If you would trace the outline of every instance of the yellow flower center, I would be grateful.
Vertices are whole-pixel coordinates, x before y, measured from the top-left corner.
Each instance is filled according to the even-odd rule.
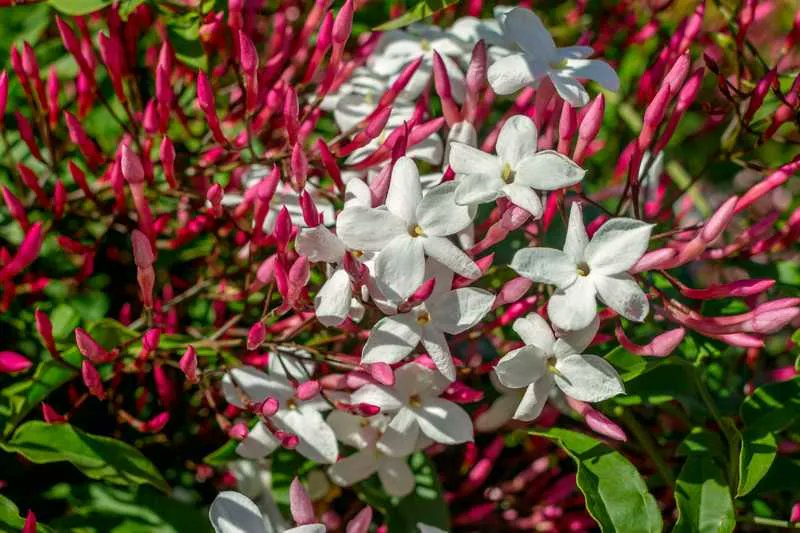
[[[509,163],[504,163],[501,173],[501,177],[505,183],[509,183],[513,181],[515,175],[514,171]]]
[[[578,275],[583,277],[587,276],[590,272],[590,270],[589,265],[584,262],[580,262],[576,267],[576,271]]]
[[[419,225],[415,225],[409,229],[409,234],[413,237],[417,237],[424,236],[425,234],[421,226]]]
[[[431,42],[426,39],[421,39],[419,44],[421,49],[426,52],[431,50]]]
[[[559,70],[565,68],[567,65],[567,61],[566,59],[562,59],[558,61],[554,61],[549,64],[550,68],[554,70]]]
[[[424,311],[417,316],[416,320],[419,325],[423,326],[430,322],[430,314]]]
[[[417,408],[421,407],[422,403],[422,401],[419,395],[415,394],[410,397],[408,402],[411,407]]]

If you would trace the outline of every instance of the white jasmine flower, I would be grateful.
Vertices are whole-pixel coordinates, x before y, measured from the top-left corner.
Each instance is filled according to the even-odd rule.
[[[521,275],[533,281],[555,285],[558,290],[548,301],[548,315],[554,326],[564,330],[577,330],[587,327],[597,315],[596,298],[624,317],[636,321],[643,321],[649,311],[649,303],[645,294],[627,270],[633,266],[647,250],[653,225],[629,218],[613,218],[605,222],[589,241],[585,228],[579,203],[572,203],[568,227],[563,251],[544,247],[527,248],[517,251],[510,266]]]
[[[495,92],[502,95],[511,94],[528,85],[537,86],[540,81],[546,77],[550,79],[559,95],[573,106],[582,106],[588,103],[590,97],[578,79],[592,79],[613,92],[619,89],[619,80],[615,71],[605,61],[585,59],[594,52],[591,47],[582,46],[556,47],[553,39],[536,14],[525,8],[515,8],[501,16],[501,22],[505,39],[514,42],[523,51],[496,60],[489,68],[487,74],[489,83]]]
[[[377,406],[385,413],[395,413],[377,445],[386,449],[397,450],[411,450],[415,447],[420,432],[434,441],[450,445],[473,441],[473,429],[470,417],[459,405],[438,396],[447,388],[447,380],[440,374],[413,361],[396,370],[394,387],[371,384],[364,385],[352,394],[352,403],[367,403]]]
[[[585,171],[567,157],[553,150],[536,151],[538,135],[534,122],[528,116],[516,115],[509,118],[502,127],[496,143],[496,157],[471,146],[456,141],[450,142],[449,163],[456,173],[458,186],[455,193],[456,204],[470,205],[494,201],[501,197],[507,197],[511,202],[527,211],[535,218],[539,218],[544,210],[536,190],[555,190],[573,185],[583,178]]]
[[[439,52],[450,79],[453,96],[459,102],[463,101],[465,93],[465,76],[452,57],[459,57],[464,53],[468,45],[455,35],[438,27],[420,24],[413,24],[406,29],[409,31],[395,30],[382,34],[379,46],[367,61],[367,65],[377,74],[396,77],[389,80],[391,84],[404,67],[421,56],[422,62],[413,75],[400,95],[405,100],[412,101],[418,97],[429,83],[433,72],[433,52]]]
[[[320,106],[324,110],[333,112],[334,120],[339,127],[341,131],[349,131],[375,110],[381,97],[388,89],[388,77],[379,75],[366,67],[359,67],[353,73],[350,78],[340,86],[336,92],[324,98]]]
[[[353,313],[354,307],[352,285],[349,273],[344,268],[345,255],[350,253],[342,240],[323,225],[301,229],[296,238],[295,245],[298,253],[309,258],[313,262],[324,262],[332,265],[332,271],[315,297],[315,309],[318,320],[325,326],[337,326]],[[345,206],[358,206],[367,208],[371,207],[371,193],[367,185],[361,180],[355,179],[347,182]],[[352,257],[365,261],[372,259],[372,254],[359,252]]]
[[[320,463],[333,463],[339,453],[335,434],[325,421],[320,412],[331,408],[319,395],[309,400],[301,400],[296,397],[294,389],[286,377],[276,374],[267,374],[255,368],[247,366],[231,370],[224,376],[222,383],[223,392],[227,401],[240,408],[246,408],[245,398],[254,403],[263,402],[268,396],[277,399],[279,403],[279,410],[270,418],[277,428],[289,434],[296,435],[299,440],[296,451],[307,458]],[[271,453],[281,444],[264,423],[258,422],[251,430],[247,436],[237,447],[237,453],[243,457],[253,459],[263,457]]]
[[[448,31],[466,43],[475,43],[482,39],[488,47],[489,56],[493,61],[512,53],[512,50],[516,50],[516,44],[505,37],[501,24],[498,20],[508,9],[498,11],[495,7],[495,15],[499,18],[484,19],[468,16],[462,17],[455,21]],[[472,48],[464,51],[461,57],[464,64],[468,64],[471,58]],[[506,6],[498,6],[501,8]]]
[[[481,275],[479,268],[467,255],[447,238],[467,227],[471,222],[474,213],[467,206],[457,206],[454,200],[455,182],[448,182],[433,188],[423,198],[419,175],[415,164],[409,157],[401,157],[394,165],[385,205],[379,209],[360,206],[347,206],[337,218],[337,234],[350,249],[379,252],[375,262],[375,271],[378,287],[385,296],[394,301],[402,301],[412,294],[424,281],[426,255],[435,259],[460,275],[473,279]]]
[[[495,389],[500,394],[492,403],[489,408],[478,415],[475,420],[474,424],[476,431],[485,432],[492,432],[497,430],[513,418],[524,396],[525,389],[514,389],[506,387],[500,383],[495,372],[489,375],[490,381]]]
[[[415,485],[414,475],[406,461],[408,449],[396,450],[386,446],[378,447],[378,442],[390,420],[384,415],[378,415],[368,418],[361,417],[341,411],[333,411],[326,420],[342,443],[357,449],[355,453],[341,459],[329,468],[328,473],[333,482],[341,486],[350,486],[377,473],[383,487],[389,496],[402,497],[410,493]]]
[[[490,311],[495,296],[483,289],[468,287],[451,290],[453,273],[435,264],[429,271],[433,271],[436,278],[433,291],[427,300],[405,313],[384,317],[375,324],[363,349],[362,360],[365,363],[383,362],[392,364],[398,362],[411,353],[416,346],[421,342],[438,369],[448,380],[453,381],[456,376],[456,370],[445,334],[459,334],[473,327]]]
[[[264,517],[256,504],[246,496],[234,491],[223,491],[217,495],[209,510],[209,517],[215,533],[276,533],[280,531],[284,533],[326,533],[326,526],[321,523],[307,524],[283,530],[282,524],[273,524],[269,519]]]
[[[586,328],[570,332],[556,339],[546,321],[539,315],[533,313],[515,321],[512,327],[525,343],[524,347],[511,351],[500,360],[494,370],[501,384],[510,388],[525,388],[525,392],[514,413],[514,419],[529,421],[538,417],[552,390],[557,387],[565,394],[580,401],[597,402],[624,393],[622,382],[615,369],[601,357],[582,353],[597,333],[599,322],[596,318]]]

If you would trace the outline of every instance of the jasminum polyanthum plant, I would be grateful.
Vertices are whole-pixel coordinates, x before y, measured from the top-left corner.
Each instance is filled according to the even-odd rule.
[[[586,2],[497,5],[474,1],[437,6],[355,1],[269,4],[259,0],[49,1],[0,9],[0,22],[12,29],[8,68],[0,70],[0,180],[5,208],[0,215],[0,329],[0,452],[9,468],[0,475],[0,529],[258,532],[627,531],[760,531],[799,523],[800,380],[795,371],[800,309],[798,154],[800,12],[780,1],[594,5]]]

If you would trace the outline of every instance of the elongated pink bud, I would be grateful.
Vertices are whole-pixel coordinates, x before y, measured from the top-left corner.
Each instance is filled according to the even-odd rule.
[[[63,42],[66,49],[75,59],[81,71],[85,77],[93,86],[95,82],[94,77],[94,69],[89,66],[84,57],[79,40],[69,25],[68,25],[58,16],[56,16],[56,23]]]
[[[90,361],[95,364],[103,364],[111,361],[118,355],[114,352],[109,352],[93,339],[86,331],[81,328],[76,328],[74,333],[77,346],[81,354]]]
[[[160,344],[161,332],[160,328],[150,328],[143,334],[142,340],[143,350],[149,352],[153,352],[157,350]]]
[[[101,400],[105,400],[105,391],[100,374],[97,370],[88,360],[84,359],[81,364],[81,371],[82,379],[90,394]]]
[[[618,326],[615,331],[616,336],[622,347],[628,351],[637,355],[655,357],[665,357],[671,354],[677,347],[683,339],[685,335],[685,328],[679,328],[668,331],[657,336],[647,345],[638,345],[633,343],[625,334],[621,327]]]
[[[755,113],[762,105],[771,86],[776,82],[777,76],[777,69],[773,68],[757,83],[755,88],[753,91],[748,107],[743,116],[742,121],[746,123],[752,118]]]
[[[700,237],[707,243],[713,242],[729,224],[737,210],[735,208],[738,206],[739,198],[735,196],[730,198],[720,206],[710,218],[705,223],[700,233]]]
[[[178,185],[176,180],[174,167],[176,154],[174,146],[169,137],[165,135],[162,140],[159,151],[159,155],[165,177],[171,189],[176,189]]]
[[[332,40],[334,45],[340,49],[342,48],[350,36],[352,30],[352,26],[354,11],[354,7],[353,0],[346,0],[342,7],[337,14],[334,21],[332,31]]]
[[[14,113],[18,132],[30,151],[32,155],[41,161],[44,161],[43,157],[36,142],[32,126],[26,117],[16,110]]]
[[[131,237],[134,259],[137,268],[141,269],[151,267],[155,260],[152,248],[148,239],[140,230],[133,230]]]
[[[167,423],[169,422],[170,416],[168,412],[161,412],[145,422],[143,429],[147,432],[153,433],[157,433],[163,430]]]
[[[387,386],[394,386],[395,380],[395,376],[391,366],[386,363],[382,363],[372,363],[367,366],[370,376],[378,382]]]
[[[373,515],[372,509],[369,505],[360,510],[356,515],[346,526],[345,533],[368,533]]]
[[[60,220],[62,217],[65,209],[67,198],[67,192],[63,183],[60,179],[56,179],[54,187],[53,200],[53,213],[55,220]]]
[[[4,70],[0,72],[0,117],[3,117],[5,114],[7,109],[8,93],[8,77],[7,72]],[[4,125],[0,121],[0,130],[4,129]]]
[[[586,150],[596,137],[602,124],[605,108],[604,96],[600,94],[589,104],[585,115],[584,115],[578,128],[578,139],[573,155],[573,159],[576,163],[581,164],[586,156]]]
[[[87,198],[95,199],[94,193],[89,185],[84,172],[72,161],[68,161],[68,168],[76,185],[81,189]]]
[[[747,279],[721,285],[718,285],[703,289],[694,289],[686,287],[681,287],[680,292],[685,296],[694,299],[705,300],[726,298],[729,297],[744,297],[753,296],[765,292],[775,284],[775,280],[767,279]]]
[[[251,351],[258,349],[266,338],[267,330],[263,322],[260,321],[253,324],[249,330],[247,338],[247,349]]]
[[[273,236],[279,249],[285,249],[288,242],[291,236],[293,226],[291,221],[291,217],[286,206],[283,206],[276,217],[275,224],[273,231]]]
[[[284,119],[289,145],[296,145],[297,141],[297,136],[299,125],[299,106],[296,92],[293,88],[289,87],[286,92],[284,101],[283,112]]]
[[[52,330],[53,330],[52,324],[47,314],[37,308],[34,313],[36,328],[45,346],[54,358],[58,358],[58,354],[55,343]]]
[[[627,442],[627,437],[623,429],[617,424],[608,418],[601,412],[590,407],[584,414],[584,419],[586,423],[592,430],[613,440],[623,442]]]
[[[687,77],[690,65],[690,58],[688,53],[684,53],[676,60],[672,67],[665,76],[662,82],[662,86],[667,86],[671,96],[677,94]]]
[[[637,141],[639,149],[643,151],[652,143],[656,132],[663,121],[669,101],[670,95],[670,90],[668,86],[662,86],[648,106],[645,111],[643,119],[643,126]]]
[[[42,222],[35,222],[26,234],[17,252],[11,260],[0,269],[0,282],[5,282],[20,273],[32,263],[37,258],[43,242],[44,236]]]
[[[743,195],[736,205],[735,213],[739,213],[751,205],[766,194],[785,183],[791,175],[795,174],[800,167],[800,156],[792,161],[784,165],[763,180],[752,187]]]
[[[21,202],[11,191],[8,187],[3,186],[2,191],[2,195],[10,215],[19,223],[24,232],[29,228],[30,224],[28,220],[25,208]]]
[[[123,177],[130,183],[133,184],[142,183],[145,179],[145,175],[141,160],[129,145],[123,144],[121,148],[121,169]]]
[[[49,424],[53,424],[66,422],[66,417],[57,412],[55,409],[48,404],[44,402],[41,403],[42,416],[45,422]]]
[[[58,125],[59,105],[58,100],[60,88],[57,71],[54,64],[52,64],[48,71],[47,84],[47,102],[48,118],[51,128],[55,129]]]
[[[179,367],[186,377],[188,382],[193,383],[197,383],[199,380],[197,372],[198,365],[197,354],[195,349],[192,345],[188,345],[179,362]]]
[[[769,335],[778,331],[795,319],[800,315],[800,309],[791,307],[782,309],[772,310],[757,313],[753,318],[741,324],[742,331],[756,333],[764,335]]]
[[[22,372],[26,371],[32,367],[33,363],[24,356],[18,353],[10,351],[0,351],[0,373],[9,374]]]
[[[240,31],[238,32],[239,54],[239,60],[243,71],[249,75],[254,74],[258,68],[259,61],[257,49],[250,38],[243,32]]]
[[[308,172],[308,161],[303,147],[299,143],[294,145],[291,156],[290,163],[292,174],[293,183],[297,189],[304,189]]]
[[[645,254],[629,271],[629,273],[634,274],[660,268],[669,263],[678,255],[678,251],[672,248],[663,248],[661,249],[652,251]]]
[[[336,160],[325,141],[320,137],[317,141],[316,145],[320,155],[321,160],[325,169],[331,177],[340,192],[344,191],[345,187],[341,177],[341,172],[336,161]]]
[[[299,479],[296,476],[291,483],[289,493],[291,515],[298,526],[316,523],[316,518],[311,500],[308,494]]]
[[[228,431],[228,436],[232,439],[240,441],[245,439],[249,433],[247,425],[242,422],[238,422],[231,427]]]
[[[38,528],[37,527],[37,519],[35,514],[30,510],[28,510],[25,521],[22,528],[21,533],[36,533]]]
[[[316,204],[307,190],[303,190],[300,196],[300,205],[304,221],[308,227],[316,227],[322,223],[322,217],[317,208]]]
[[[297,386],[295,394],[298,399],[303,400],[308,400],[319,394],[321,388],[319,382],[315,380],[311,380],[302,383]]]
[[[414,293],[407,299],[406,303],[410,308],[423,302],[429,298],[435,288],[436,282],[436,278],[430,278],[422,283]]]

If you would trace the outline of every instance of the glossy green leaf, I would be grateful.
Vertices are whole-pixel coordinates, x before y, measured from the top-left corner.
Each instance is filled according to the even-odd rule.
[[[377,31],[387,31],[401,28],[422,20],[431,16],[437,12],[457,3],[457,0],[422,0],[411,8],[405,13],[399,17],[382,24],[373,29]]]
[[[565,429],[552,428],[545,431],[537,431],[533,433],[555,441],[577,462],[577,483],[586,500],[587,510],[597,522],[603,532],[634,531],[643,533],[652,532],[661,532],[663,525],[661,515],[656,501],[648,491],[646,484],[636,469],[623,455],[597,440],[586,435]]]
[[[608,352],[605,359],[617,369],[623,381],[627,382],[646,372],[651,370],[663,362],[663,359],[639,356],[631,353],[620,346]]]
[[[207,57],[199,39],[200,19],[194,11],[181,16],[172,16],[168,19],[167,26],[167,32],[177,58],[188,66],[197,69],[205,70],[207,67]]]
[[[695,427],[681,443],[676,451],[676,455],[701,455],[722,456],[725,449],[721,440],[719,433],[703,428]]]
[[[111,438],[89,434],[68,424],[50,424],[40,421],[32,421],[24,424],[17,429],[7,443],[0,443],[0,447],[9,452],[21,454],[33,463],[41,464],[65,461],[70,462],[90,478],[99,479],[113,483],[128,485],[150,484],[164,491],[168,490],[168,486],[158,470],[141,452],[129,444]]]
[[[739,464],[739,481],[737,491],[737,497],[745,495],[754,489],[758,483],[768,472],[777,454],[777,440],[774,433],[757,433],[746,429],[742,434],[742,441]]]
[[[48,0],[50,5],[62,13],[70,15],[85,15],[101,9],[112,4],[114,0]]]
[[[766,384],[758,388],[741,405],[741,416],[745,426],[750,430],[756,433],[765,433],[779,431],[791,425],[800,415],[800,377],[795,377],[786,381]]]
[[[416,453],[409,458],[409,463],[414,474],[416,482],[415,491],[401,499],[388,497],[375,476],[363,482],[356,485],[356,491],[362,499],[385,516],[388,527],[390,533],[404,533],[417,530],[416,523],[422,523],[449,531],[450,526],[450,519],[448,507],[442,496],[441,488],[435,468],[432,462],[422,453]]]
[[[733,502],[721,468],[715,462],[713,458],[707,455],[689,455],[676,481],[675,496],[679,514],[673,533],[721,533],[733,531],[735,524]]]

